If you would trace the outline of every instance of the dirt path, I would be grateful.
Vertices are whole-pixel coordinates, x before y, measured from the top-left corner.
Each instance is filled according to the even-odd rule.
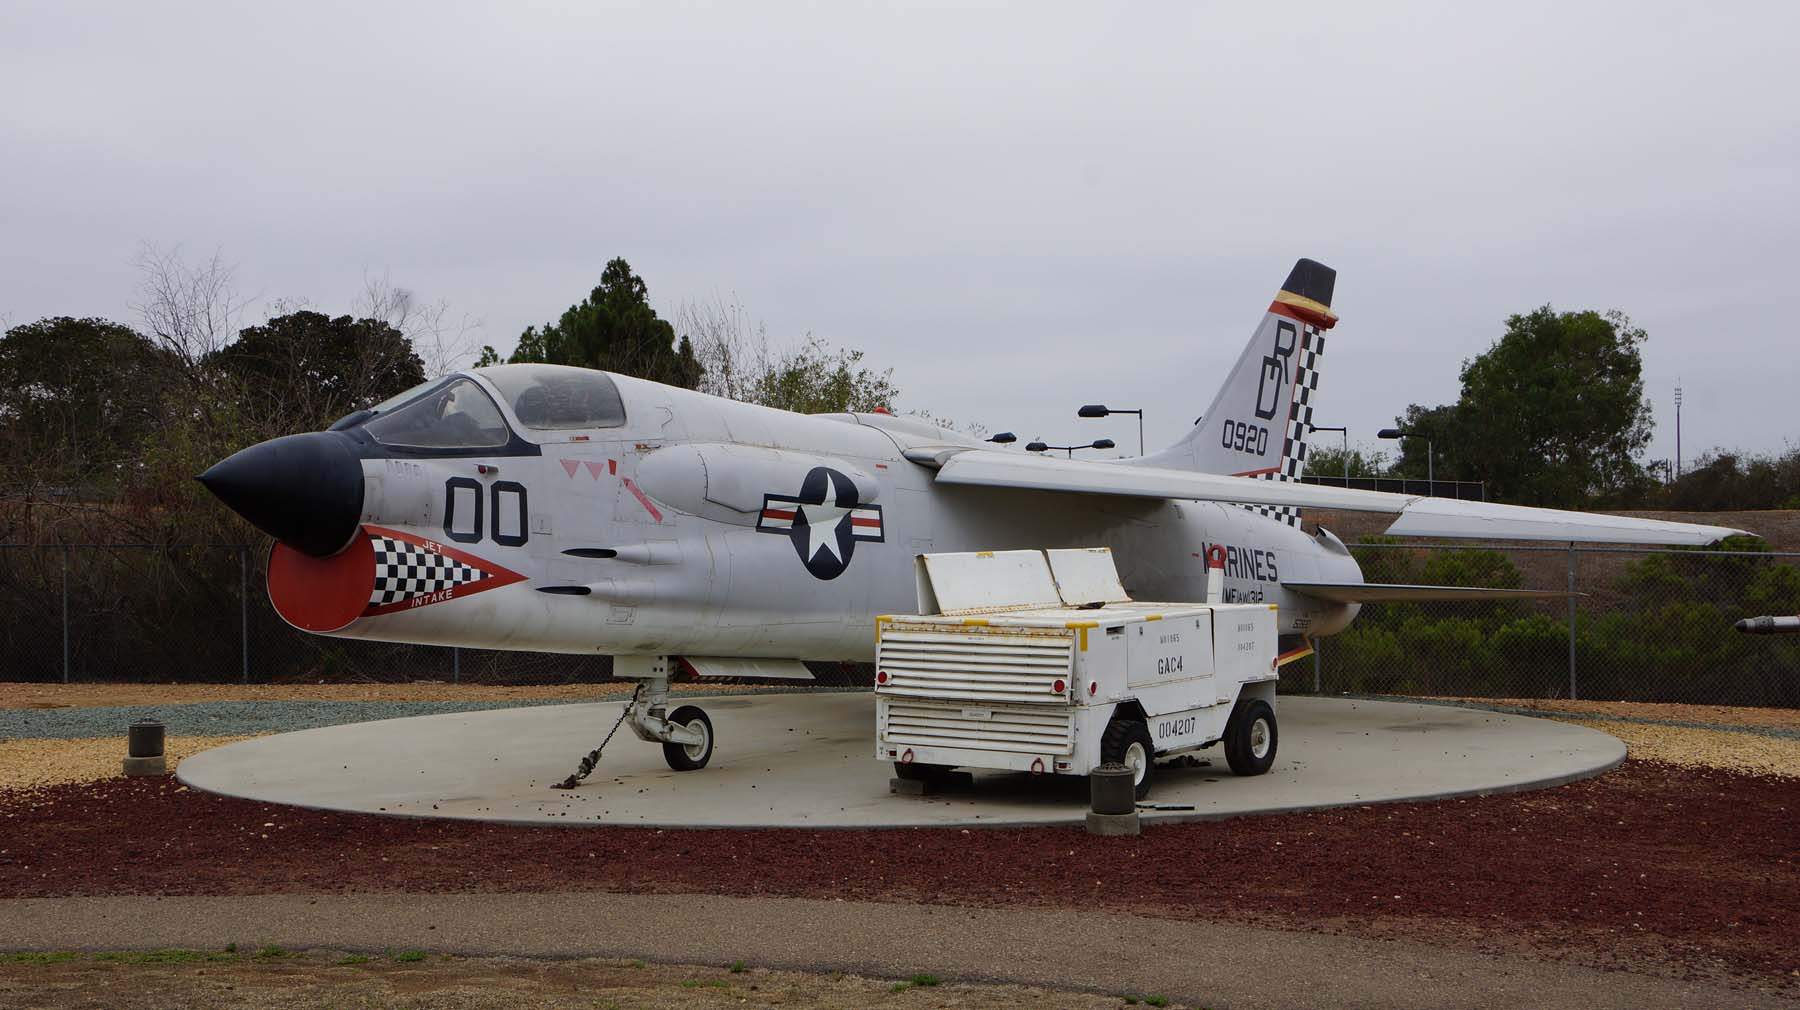
[[[1580,1006],[1587,1010],[1672,1006],[1795,1007],[1800,1004],[1770,991],[1598,970],[1546,961],[1459,952],[1408,941],[1387,941],[1069,910],[952,908],[826,900],[676,897],[589,893],[585,894],[269,896],[229,898],[122,898],[0,902],[0,947],[48,950],[176,947],[217,951],[232,942],[247,950],[273,943],[287,949],[400,950],[545,957],[652,958],[671,963],[836,970],[895,980],[926,972],[950,982],[999,982],[1110,994],[1115,1007],[1123,994],[1154,994],[1174,1003],[1216,1007],[1374,1007],[1395,1008]],[[945,1001],[940,987],[893,993],[882,989],[844,1006],[1007,1006],[1000,993],[971,991],[968,999]],[[725,980],[711,1005],[790,1005],[731,984],[730,973],[716,969],[696,981]],[[191,977],[202,1006],[267,1006],[273,1002],[235,1001]],[[495,972],[498,984],[517,985],[516,971]],[[11,981],[29,973],[20,966],[0,974]],[[413,1006],[482,1006],[421,1000]],[[72,996],[52,1007],[80,1005]],[[1051,1005],[1082,1005],[1059,997]]]
[[[117,1010],[166,1010],[171,1007],[230,1010],[338,1010],[352,1006],[374,1010],[516,1010],[520,1007],[703,1010],[720,1007],[780,1007],[786,1010],[837,1010],[844,1007],[890,1007],[919,1010],[1008,1006],[1056,1007],[1071,1010],[1117,1010],[1121,996],[1031,986],[942,980],[923,973],[900,980],[853,974],[788,971],[752,966],[653,964],[640,960],[588,958],[552,960],[517,957],[468,957],[400,948],[386,952],[305,951],[248,948],[232,953],[177,950],[0,957],[0,1005],[58,1010],[103,1006]]]

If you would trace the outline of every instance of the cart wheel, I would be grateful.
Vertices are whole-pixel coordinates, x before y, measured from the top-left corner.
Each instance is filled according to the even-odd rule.
[[[926,782],[939,782],[945,779],[954,769],[950,766],[897,761],[893,763],[896,777],[903,780]]]
[[[1267,702],[1258,699],[1238,703],[1227,724],[1224,739],[1226,758],[1233,773],[1242,776],[1262,775],[1271,769],[1277,750],[1278,732],[1274,712]]]
[[[669,715],[668,721],[699,734],[703,738],[701,743],[692,745],[669,742],[662,745],[666,763],[676,771],[698,770],[707,766],[714,749],[713,729],[709,717],[697,706],[681,706]]]
[[[1154,770],[1154,744],[1146,723],[1138,719],[1125,718],[1112,720],[1101,739],[1102,762],[1123,764],[1133,770],[1136,799],[1143,799],[1149,794]]]

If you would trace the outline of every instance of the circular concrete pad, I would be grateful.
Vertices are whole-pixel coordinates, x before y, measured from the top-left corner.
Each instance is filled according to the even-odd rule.
[[[978,773],[972,789],[922,797],[889,794],[890,764],[873,759],[874,701],[871,693],[798,693],[696,699],[715,723],[716,751],[709,768],[676,774],[663,763],[661,749],[620,729],[591,777],[574,791],[551,790],[609,730],[622,708],[618,702],[480,711],[351,724],[274,735],[203,752],[180,762],[178,778],[194,788],[248,799],[332,810],[535,824],[614,824],[671,827],[884,827],[1080,823],[1087,807],[1086,779],[996,772]],[[1230,774],[1217,747],[1196,754],[1208,767],[1161,766],[1150,803],[1192,809],[1143,811],[1147,820],[1189,820],[1544,787],[1599,773],[1623,761],[1625,745],[1607,734],[1567,723],[1438,705],[1300,697],[1279,699],[1280,741],[1276,767],[1264,777],[1239,778]]]

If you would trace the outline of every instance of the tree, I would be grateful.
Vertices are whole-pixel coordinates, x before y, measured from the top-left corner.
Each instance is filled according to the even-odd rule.
[[[677,315],[685,339],[690,335],[703,371],[699,389],[713,395],[803,413],[891,410],[898,393],[892,382],[892,368],[878,372],[862,364],[864,354],[860,351],[834,347],[810,333],[798,345],[783,349],[773,348],[761,323],[751,324],[742,306],[716,298],[711,301],[684,303]]]
[[[127,326],[97,318],[53,317],[11,328],[0,341],[0,423],[8,465],[19,467],[23,483],[15,482],[14,490],[45,484],[99,484],[112,487],[122,480],[140,443],[161,425],[163,395],[179,368],[178,358]]]
[[[1320,445],[1319,441],[1323,436],[1315,433],[1307,448],[1305,463],[1305,476],[1332,477],[1343,477],[1346,471],[1344,450],[1340,447]],[[1366,453],[1361,447],[1350,449],[1348,460],[1348,475],[1353,478],[1369,478],[1387,476],[1390,464],[1387,456],[1382,452]]]
[[[1410,406],[1400,425],[1430,436],[1436,455],[1436,472],[1439,477],[1487,482],[1490,498],[1524,504],[1559,507],[1615,504],[1641,494],[1647,479],[1639,458],[1648,443],[1652,425],[1649,404],[1644,400],[1639,349],[1647,334],[1620,312],[1560,312],[1547,305],[1526,314],[1508,317],[1506,331],[1489,350],[1463,365],[1461,395],[1456,404],[1432,408]],[[1397,473],[1407,476],[1425,476],[1424,439],[1403,439]]]
[[[1660,494],[1658,504],[1673,509],[1691,511],[1712,511],[1742,509],[1800,509],[1800,450],[1791,450],[1780,456],[1747,456],[1716,448],[1703,456]]]
[[[582,302],[570,307],[555,324],[525,329],[508,363],[541,362],[601,369],[686,388],[698,388],[703,372],[688,338],[676,340],[674,328],[649,306],[645,282],[632,272],[626,260],[616,257],[605,266],[600,283]],[[496,364],[500,358],[491,347],[486,347],[477,365]]]
[[[424,381],[423,365],[406,336],[383,321],[342,316],[334,318],[307,309],[273,317],[263,324],[242,329],[239,339],[207,357],[206,365],[238,381],[253,420],[263,424],[275,422],[293,431],[322,427],[338,417],[392,396]]]

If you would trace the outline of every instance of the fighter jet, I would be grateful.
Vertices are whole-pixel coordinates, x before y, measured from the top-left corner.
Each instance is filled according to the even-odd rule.
[[[916,612],[914,557],[928,552],[1109,546],[1133,598],[1204,601],[1209,546],[1225,549],[1224,599],[1276,605],[1285,656],[1349,625],[1363,603],[1388,600],[1560,596],[1564,593],[1366,584],[1346,544],[1327,529],[1303,530],[1301,507],[1393,514],[1392,536],[1701,545],[1741,531],[1717,527],[1300,484],[1328,332],[1336,271],[1306,258],[1294,265],[1199,423],[1172,447],[1141,458],[1092,462],[1007,450],[914,418],[875,413],[801,415],[599,371],[537,363],[458,371],[341,419],[326,431],[291,435],[242,449],[198,478],[222,501],[275,539],[268,567],[268,595],[285,621],[315,634],[396,642],[616,656],[615,673],[644,685],[629,711],[633,730],[681,770],[703,766],[713,753],[711,722],[694,706],[667,711],[670,675],[808,677],[803,660],[871,661],[877,615]]]

